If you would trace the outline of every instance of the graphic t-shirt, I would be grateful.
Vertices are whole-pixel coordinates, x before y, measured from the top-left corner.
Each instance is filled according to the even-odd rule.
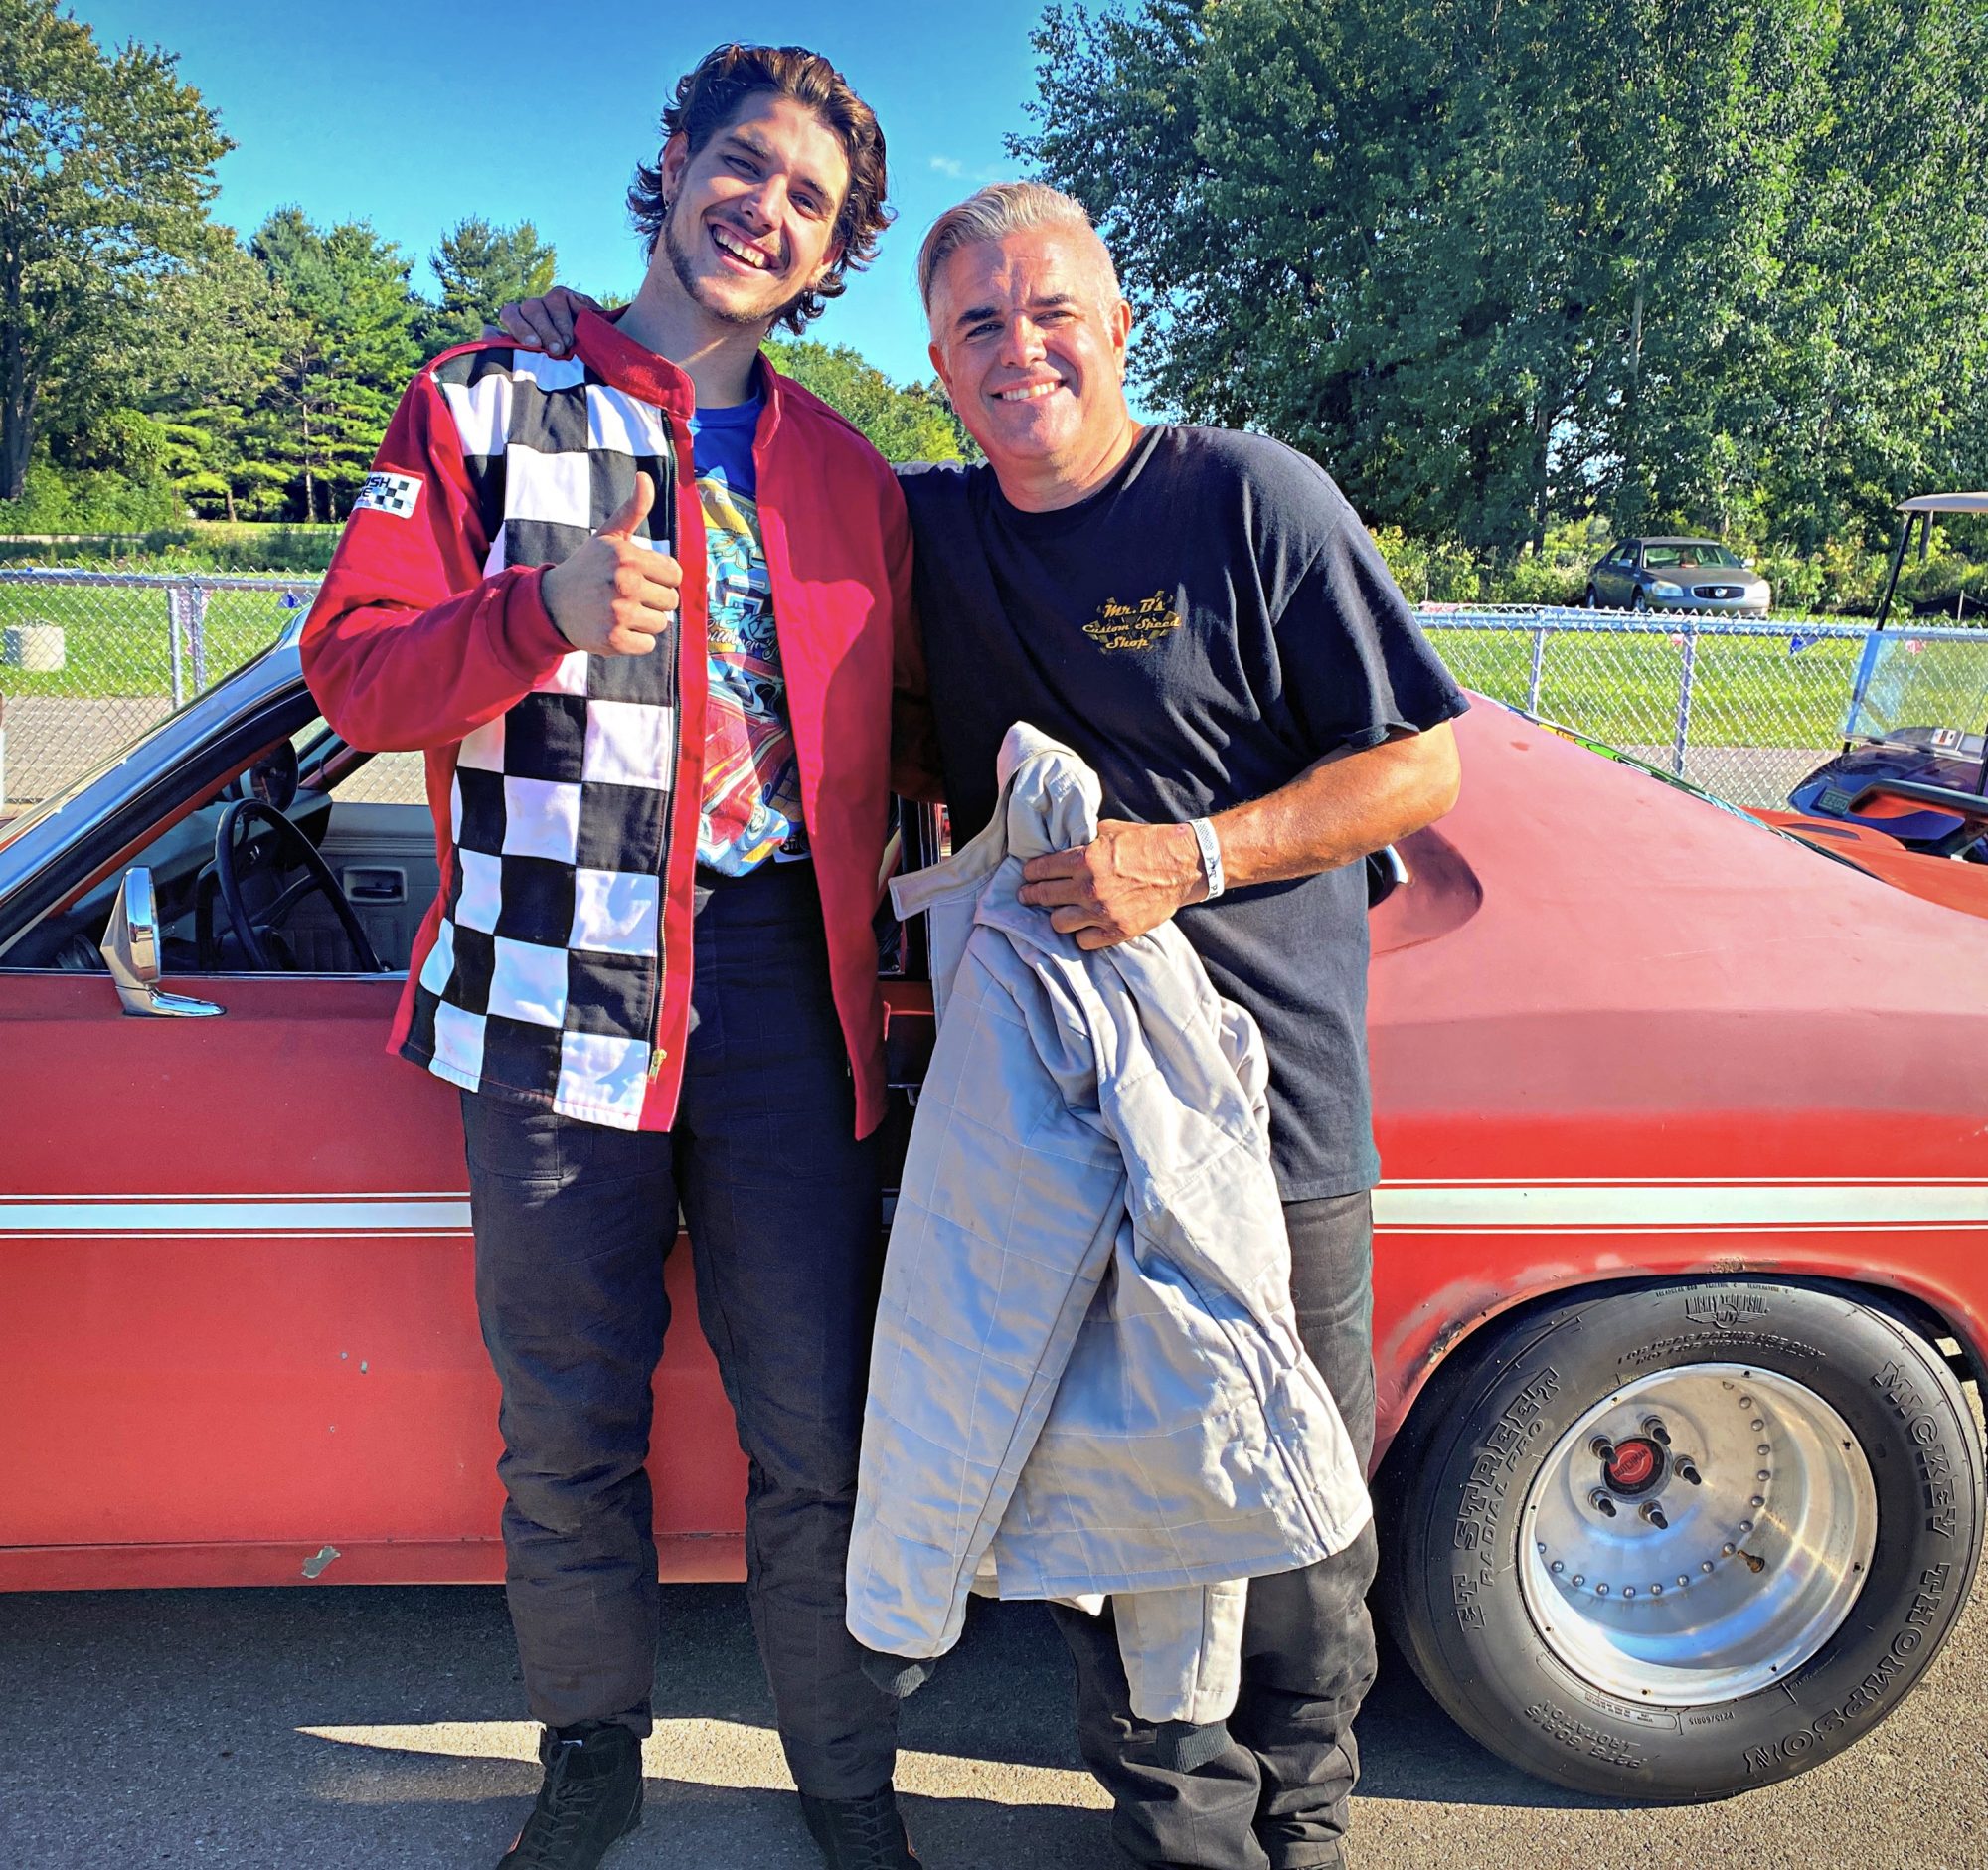
[[[726,875],[744,875],[769,859],[807,856],[796,762],[757,505],[752,443],[763,399],[757,393],[741,405],[701,410],[691,419],[694,466],[706,529],[709,693],[698,862]]]
[[[1105,815],[1147,823],[1186,821],[1250,801],[1283,786],[1326,754],[1376,747],[1396,731],[1429,729],[1467,704],[1428,645],[1356,514],[1321,467],[1275,441],[1234,430],[1150,426],[1106,486],[1072,508],[1031,514],[1005,500],[990,469],[900,469],[913,533],[915,580],[935,726],[955,843],[979,831],[996,806],[995,755],[1011,723],[1022,719],[1070,745],[1100,776]],[[1377,1179],[1366,1061],[1367,907],[1364,868],[1356,864],[1306,878],[1232,890],[1217,902],[1181,908],[1175,919],[1219,991],[1257,1018],[1269,1057],[1272,1155],[1286,1201],[1353,1193]]]

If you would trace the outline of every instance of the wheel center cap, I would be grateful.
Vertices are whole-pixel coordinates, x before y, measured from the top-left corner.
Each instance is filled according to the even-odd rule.
[[[1611,1489],[1619,1493],[1632,1494],[1648,1489],[1662,1472],[1662,1453],[1654,1442],[1640,1437],[1620,1443],[1603,1468],[1604,1478]]]

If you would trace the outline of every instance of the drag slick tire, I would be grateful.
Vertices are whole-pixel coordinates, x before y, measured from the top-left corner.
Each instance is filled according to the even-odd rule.
[[[1584,1792],[1669,1803],[1716,1798],[1789,1777],[1847,1748],[1892,1713],[1931,1660],[1963,1610],[1981,1549],[1984,1503],[1982,1452],[1963,1391],[1939,1354],[1904,1322],[1850,1290],[1740,1280],[1641,1287],[1558,1301],[1498,1328],[1437,1378],[1391,1455],[1380,1490],[1394,1557],[1382,1567],[1385,1614],[1421,1678],[1453,1719],[1491,1750],[1524,1770]]]

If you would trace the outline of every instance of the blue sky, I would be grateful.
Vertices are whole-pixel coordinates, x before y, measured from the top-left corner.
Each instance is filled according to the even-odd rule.
[[[911,273],[920,233],[937,213],[981,181],[1017,173],[1002,137],[1028,127],[1022,106],[1036,93],[1030,34],[1040,0],[985,0],[972,8],[918,8],[873,0],[641,9],[589,0],[487,0],[474,7],[431,0],[345,0],[341,5],[295,7],[272,0],[73,0],[70,10],[112,46],[133,38],[180,53],[182,78],[198,87],[238,146],[220,165],[217,216],[247,234],[273,208],[293,202],[319,223],[364,218],[415,259],[416,289],[434,291],[425,259],[449,225],[474,214],[504,225],[528,218],[558,249],[563,278],[598,290],[633,287],[642,262],[621,202],[636,159],[654,154],[660,108],[676,76],[721,39],[807,44],[831,57],[877,111],[886,131],[897,222],[876,264],[814,328],[825,341],[851,344],[900,382],[930,375]]]

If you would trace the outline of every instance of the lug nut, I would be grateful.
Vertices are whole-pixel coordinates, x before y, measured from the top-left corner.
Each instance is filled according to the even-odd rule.
[[[1661,1508],[1654,1500],[1644,1503],[1640,1510],[1641,1516],[1650,1524],[1661,1531],[1668,1528],[1668,1520]]]
[[[1702,1476],[1692,1461],[1685,1459],[1678,1462],[1678,1472],[1690,1484],[1697,1486],[1702,1484]]]
[[[1590,1504],[1604,1516],[1612,1519],[1617,1513],[1617,1507],[1612,1497],[1598,1488],[1590,1496]]]
[[[1664,1445],[1669,1445],[1671,1439],[1662,1420],[1654,1416],[1645,1420],[1644,1427],[1645,1434],[1651,1439]]]
[[[1612,1462],[1616,1451],[1614,1445],[1606,1437],[1598,1436],[1590,1443],[1590,1450],[1595,1459],[1605,1464]]]

